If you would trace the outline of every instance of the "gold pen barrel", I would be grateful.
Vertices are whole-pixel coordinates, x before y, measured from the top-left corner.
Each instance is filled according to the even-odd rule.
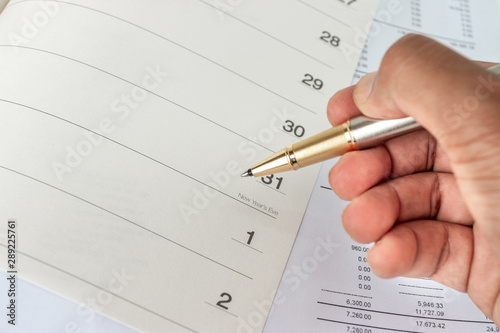
[[[291,151],[290,155],[296,160],[292,169],[296,169],[317,163],[339,156],[349,151],[357,150],[358,148],[350,128],[350,123],[348,120],[347,122],[324,131],[304,140],[291,145]]]
[[[257,177],[287,171],[294,170],[339,156],[349,151],[358,149],[350,130],[349,121],[341,125],[332,128],[289,146],[275,154],[255,165],[251,169],[252,176]]]
[[[287,171],[294,170],[339,156],[350,151],[364,149],[376,146],[392,138],[409,133],[421,127],[412,117],[389,120],[378,120],[367,117],[361,116],[352,119],[338,126],[329,129],[304,140],[289,146],[254,166],[250,169],[248,175],[252,175],[256,177]]]

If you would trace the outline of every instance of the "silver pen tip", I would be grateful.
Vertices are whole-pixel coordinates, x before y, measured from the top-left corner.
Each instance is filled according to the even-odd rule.
[[[249,177],[253,176],[253,174],[250,168],[249,170],[245,172],[242,174],[241,173],[241,177]]]

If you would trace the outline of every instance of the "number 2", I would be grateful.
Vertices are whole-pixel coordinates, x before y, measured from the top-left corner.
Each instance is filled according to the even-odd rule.
[[[228,307],[222,304],[229,303],[232,301],[232,296],[229,294],[224,292],[224,293],[221,294],[220,297],[225,298],[216,303],[216,305],[220,307],[226,309],[224,310],[228,310]]]

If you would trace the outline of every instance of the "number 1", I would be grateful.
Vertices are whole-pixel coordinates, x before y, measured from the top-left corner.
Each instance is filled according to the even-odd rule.
[[[248,237],[247,245],[250,245],[251,242],[255,233],[254,231],[250,231],[252,232],[247,232],[248,235],[249,233],[249,239]]]

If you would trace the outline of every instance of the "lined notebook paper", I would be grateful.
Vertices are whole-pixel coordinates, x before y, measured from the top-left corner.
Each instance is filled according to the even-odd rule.
[[[138,1],[36,1],[11,1],[0,16],[0,212],[0,269],[82,304],[79,315],[85,318],[93,309],[142,332],[261,332],[303,216],[319,169],[313,167],[292,175],[276,175],[254,180],[240,179],[239,174],[255,162],[286,145],[328,127],[324,111],[331,93],[349,84],[359,58],[369,25],[377,1],[209,1],[193,0],[171,1],[148,0]],[[9,225],[16,225],[16,262],[12,267],[7,260]],[[264,309],[255,317],[255,304],[263,304]],[[16,330],[2,319],[2,327]],[[28,320],[18,313],[17,321]]]

